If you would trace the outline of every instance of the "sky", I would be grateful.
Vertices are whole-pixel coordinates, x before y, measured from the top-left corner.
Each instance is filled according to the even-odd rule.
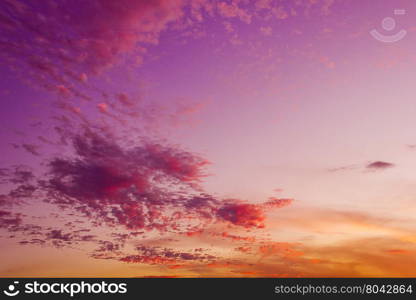
[[[151,0],[147,1],[67,0],[55,1],[5,0],[0,3],[0,146],[0,277],[407,277],[416,277],[416,191],[415,79],[416,75],[416,2],[408,0],[252,0]]]

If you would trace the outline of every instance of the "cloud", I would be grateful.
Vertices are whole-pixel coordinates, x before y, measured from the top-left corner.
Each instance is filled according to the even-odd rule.
[[[332,277],[330,276],[353,277],[414,277],[416,271],[407,267],[415,263],[414,255],[416,250],[414,244],[407,243],[393,237],[371,237],[369,238],[362,238],[350,239],[346,241],[326,246],[305,246],[304,251],[321,260],[314,264],[314,270],[304,270],[307,275],[317,276]],[[396,249],[392,249],[390,245],[395,245]]]
[[[0,228],[21,245],[35,245],[81,249],[92,258],[153,265],[188,271],[209,265],[211,269],[219,268],[228,269],[227,274],[259,274],[272,277],[277,272],[260,267],[253,273],[251,269],[260,255],[265,263],[277,256],[283,274],[298,274],[285,265],[288,259],[302,259],[297,245],[270,241],[263,230],[268,225],[268,212],[290,205],[294,199],[270,197],[263,203],[224,198],[204,190],[202,182],[207,175],[206,167],[211,163],[202,156],[153,136],[149,128],[166,119],[171,124],[184,122],[184,118],[201,110],[206,103],[184,101],[168,107],[156,103],[130,90],[99,88],[95,85],[97,81],[108,83],[102,74],[115,66],[136,66],[144,61],[149,49],[159,43],[162,33],[172,30],[183,31],[208,18],[222,18],[226,30],[233,33],[232,41],[236,44],[243,44],[234,21],[254,25],[253,19],[268,13],[281,20],[293,15],[293,11],[263,0],[255,3],[257,13],[250,13],[250,3],[243,1],[183,1],[179,0],[141,1],[65,0],[58,3],[30,1],[6,0],[0,6],[0,59],[26,82],[49,92],[57,98],[51,106],[54,116],[45,135],[37,138],[49,147],[40,147],[27,140],[20,147],[35,155],[41,156],[42,161],[35,172],[24,166],[14,166],[0,170],[0,180],[8,191],[0,196]],[[205,241],[229,246],[231,256],[252,254],[251,263],[231,258],[222,252],[182,246],[183,241]],[[163,243],[181,243],[180,247],[154,246],[149,241],[163,236],[169,236]],[[260,29],[266,36],[272,31],[269,25]]]
[[[269,26],[265,27],[260,27],[260,31],[263,35],[268,36],[272,35],[272,28]]]
[[[355,165],[346,165],[348,166],[344,166],[332,168],[326,169],[330,172],[335,172],[344,171],[353,170],[359,168],[359,166]]]
[[[218,3],[217,8],[219,12],[220,15],[225,17],[228,18],[233,18],[237,17],[242,21],[250,25],[252,16],[244,9],[240,7],[237,1],[232,1],[231,3],[221,2]]]
[[[279,7],[274,7],[272,10],[273,15],[278,19],[281,20],[287,19],[289,16],[289,14],[288,14],[283,6],[277,6]]]
[[[264,206],[269,207],[274,207],[279,208],[291,205],[294,200],[294,199],[283,198],[269,197],[269,200],[263,204]]]
[[[296,245],[291,243],[274,242],[270,242],[263,245],[261,245],[258,250],[260,254],[261,255],[260,260],[267,257],[275,255],[288,259],[293,258],[304,255],[304,253],[295,249]]]
[[[397,166],[394,164],[389,162],[379,161],[375,161],[373,162],[367,163],[364,167],[367,171],[378,171],[387,169]],[[357,164],[352,164],[354,165],[349,165],[333,168],[326,169],[330,172],[337,172],[353,170],[360,169],[363,167],[361,166]]]
[[[38,145],[28,144],[22,144],[22,147],[28,152],[36,156],[39,156],[40,155],[39,151],[39,147]]]
[[[9,211],[0,210],[0,228],[13,229],[22,224],[22,221],[20,216]]]
[[[171,30],[185,31],[203,23],[207,17],[219,17],[225,20],[236,18],[250,25],[253,18],[266,19],[272,16],[278,19],[285,19],[292,15],[303,13],[307,15],[312,13],[327,14],[334,1],[300,1],[287,7],[264,0],[256,1],[254,5],[244,1],[223,1],[213,2],[205,0],[192,1],[180,0],[138,1],[122,0],[116,1],[94,0],[87,1],[75,0],[64,0],[57,3],[46,1],[40,3],[34,0],[25,1],[18,0],[14,1],[3,1],[1,9],[0,36],[0,57],[27,80],[30,76],[44,88],[57,93],[64,97],[76,96],[90,98],[81,91],[91,77],[104,70],[126,61],[133,65],[143,61],[149,47],[158,44],[162,33]],[[268,34],[271,30],[264,26],[262,31]]]
[[[384,251],[390,254],[410,254],[411,252],[411,251],[404,249],[389,249]]]
[[[159,43],[161,33],[169,29],[171,24],[183,24],[185,19],[184,12],[188,1],[179,0],[141,1],[122,0],[118,1],[92,0],[93,1],[66,0],[56,3],[49,1],[44,2],[15,0],[3,2],[0,8],[0,60],[25,83],[38,90],[42,88],[58,98],[53,100],[64,110],[71,111],[77,118],[83,118],[83,122],[96,117],[89,113],[88,105],[94,107],[108,118],[116,120],[120,123],[126,122],[126,119],[134,119],[136,125],[139,114],[141,124],[163,119],[162,113],[155,113],[161,111],[160,107],[145,107],[135,98],[123,91],[117,91],[109,96],[107,86],[110,82],[100,77],[115,66],[123,66],[126,70],[135,66],[137,61],[143,61],[148,48]],[[24,147],[28,151],[36,155],[36,149]],[[86,109],[81,111],[80,100]],[[204,10],[206,6],[202,5],[197,9]],[[170,119],[168,112],[164,118]]]
[[[394,167],[395,165],[393,163],[381,161],[375,161],[370,163],[365,167],[369,170],[383,170]]]
[[[210,253],[203,254],[165,248],[150,251],[143,248],[137,248],[138,253],[131,253],[129,246],[133,240],[146,239],[147,233],[157,237],[166,234],[175,235],[183,239],[202,239],[207,236],[215,240],[226,240],[236,248],[240,243],[255,242],[262,238],[251,236],[250,231],[264,229],[267,212],[292,204],[292,199],[270,197],[266,202],[254,204],[238,199],[223,199],[205,192],[201,184],[206,175],[205,168],[210,162],[198,155],[162,141],[145,138],[129,141],[101,131],[92,124],[86,123],[81,131],[65,126],[61,132],[67,142],[64,146],[66,155],[50,155],[42,162],[46,172],[34,174],[29,168],[19,166],[1,170],[2,182],[12,186],[9,193],[2,195],[1,205],[6,207],[11,200],[16,207],[12,210],[25,209],[26,204],[48,205],[51,211],[58,209],[58,213],[48,215],[57,219],[53,228],[30,223],[29,216],[4,210],[0,217],[0,225],[5,231],[12,232],[21,245],[46,245],[59,248],[66,247],[95,248],[90,256],[94,258],[157,265],[181,265],[190,261],[214,261],[222,258]],[[92,231],[105,228],[106,234]]]
[[[84,83],[89,73],[98,71],[113,64],[120,58],[120,54],[138,49],[139,44],[156,44],[160,34],[170,22],[178,21],[183,15],[182,9],[183,1],[131,1],[123,0],[115,2],[109,1],[94,0],[89,2],[79,1],[63,1],[58,4],[50,2],[46,2],[41,5],[35,1],[7,1],[3,4],[9,13],[3,15],[1,26],[3,41],[2,48],[10,53],[21,56],[28,54],[26,59],[33,67],[58,79],[62,76],[62,84],[65,78],[73,77]],[[66,75],[61,75],[57,68],[59,63],[64,69]],[[74,71],[69,71],[72,65]]]
[[[124,148],[113,141],[91,132],[87,132],[81,135],[75,135],[72,140],[76,155],[73,159],[65,158],[54,158],[49,163],[48,179],[43,182],[43,187],[48,193],[56,195],[48,201],[69,207],[76,206],[77,210],[88,216],[95,216],[98,220],[115,225],[122,225],[129,229],[152,228],[162,230],[167,227],[173,227],[175,215],[182,213],[176,209],[186,206],[193,206],[193,210],[198,216],[198,209],[205,209],[196,205],[197,200],[192,201],[192,196],[181,197],[179,192],[174,191],[193,192],[201,177],[205,176],[201,169],[208,162],[200,157],[173,147],[147,142],[138,147]],[[173,186],[173,192],[166,189],[169,185]]]
[[[263,211],[258,206],[251,204],[241,204],[231,203],[225,205],[218,210],[218,216],[222,219],[230,222],[235,225],[244,227],[248,228],[252,227],[256,227],[261,228],[265,226],[263,222],[265,218]]]
[[[268,9],[272,8],[273,4],[272,5],[272,0],[257,0],[255,3],[255,8],[258,10]]]
[[[170,265],[175,267],[173,268],[184,267],[183,263],[187,264],[197,261],[198,262],[208,263],[213,261],[217,258],[212,255],[201,253],[196,249],[191,252],[181,252],[168,248],[157,247],[137,246],[136,251],[140,254],[131,255],[120,258],[120,261],[131,263],[141,263],[163,265]]]
[[[397,236],[411,236],[412,228],[407,228],[409,220],[405,219],[396,219],[388,216],[372,214],[364,211],[346,210],[325,208],[313,207],[305,207],[300,210],[293,208],[286,210],[284,214],[280,215],[279,218],[270,218],[267,223],[269,230],[282,228],[289,229],[297,229],[310,234],[324,234],[337,233],[342,236],[352,234],[358,230],[363,234],[389,234]]]

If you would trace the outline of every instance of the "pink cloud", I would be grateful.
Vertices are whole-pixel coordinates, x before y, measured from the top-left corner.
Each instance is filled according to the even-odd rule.
[[[250,25],[252,16],[245,10],[243,8],[239,7],[238,2],[234,1],[233,0],[230,4],[223,2],[218,3],[217,8],[219,12],[219,14],[225,17],[230,18],[238,17],[240,20]]]
[[[367,169],[372,170],[383,170],[394,167],[395,165],[393,163],[381,161],[374,161],[376,162],[369,163],[366,167]]]
[[[219,217],[226,221],[228,221],[235,225],[245,227],[247,228],[252,227],[256,227],[260,228],[264,227],[264,223],[265,217],[263,212],[258,206],[251,204],[245,204],[231,203],[225,205],[219,209],[218,214]]]

